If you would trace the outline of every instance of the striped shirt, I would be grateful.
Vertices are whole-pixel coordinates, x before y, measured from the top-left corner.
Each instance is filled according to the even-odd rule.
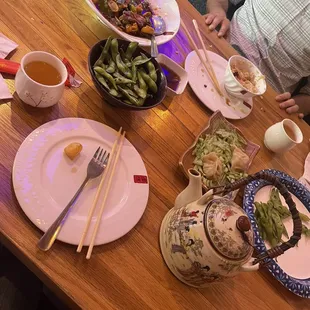
[[[293,92],[302,78],[306,77],[308,80],[307,84],[301,89],[300,93],[304,93],[310,95],[310,0],[246,0],[243,6],[236,11],[232,20],[230,28],[230,43],[237,46],[246,56],[250,60],[255,63],[266,77],[267,81],[279,92],[282,93],[286,91]]]

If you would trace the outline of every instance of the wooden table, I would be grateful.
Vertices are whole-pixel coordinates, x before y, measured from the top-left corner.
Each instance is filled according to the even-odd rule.
[[[50,52],[61,58],[67,57],[83,80],[82,87],[74,89],[67,89],[60,103],[54,107],[42,110],[26,107],[14,94],[14,100],[0,104],[0,147],[1,169],[0,204],[1,212],[0,221],[1,241],[51,289],[72,307],[88,309],[249,309],[310,309],[309,301],[301,299],[288,291],[265,271],[241,274],[234,279],[199,290],[188,287],[177,280],[166,267],[159,250],[158,233],[162,218],[173,205],[175,197],[188,184],[177,165],[180,156],[206,124],[211,114],[197,99],[189,86],[183,94],[173,99],[168,98],[157,108],[140,112],[130,112],[113,108],[102,101],[95,89],[87,69],[87,56],[90,47],[100,39],[106,38],[111,32],[99,22],[83,0],[2,0],[0,7],[0,31],[20,45],[11,60],[19,61],[23,55],[32,50],[42,50]],[[136,227],[122,239],[107,245],[95,247],[91,261],[86,261],[85,255],[75,254],[76,247],[57,242],[48,253],[39,252],[36,243],[42,234],[26,217],[17,203],[12,187],[11,174],[14,157],[20,145],[27,135],[39,126],[49,121],[63,117],[81,117],[99,121],[117,129],[121,126],[128,132],[127,136],[140,153],[146,165],[150,181],[150,195],[146,212]],[[269,88],[264,97],[256,99],[254,109],[250,116],[243,120],[233,122],[245,133],[246,137],[262,147],[251,168],[252,173],[268,167],[282,170],[297,178],[302,175],[304,159],[309,151],[310,128],[305,123],[292,117],[300,125],[305,137],[304,142],[283,156],[274,156],[264,148],[262,141],[264,132],[267,127],[287,116],[274,101],[275,92]],[[227,58],[235,52],[224,39],[218,39],[214,33],[209,33],[200,14],[185,0],[178,0],[181,10],[182,17],[192,33],[191,19],[196,18],[205,33],[205,39],[212,50]],[[173,41],[160,47],[160,51],[182,64],[190,49],[181,29]]]

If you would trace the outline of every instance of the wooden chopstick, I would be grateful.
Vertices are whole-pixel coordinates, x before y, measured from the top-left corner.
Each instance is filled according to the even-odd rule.
[[[206,60],[207,65],[208,63],[210,70],[211,68],[211,73],[213,77],[212,79],[216,86],[217,90],[222,97],[223,95],[220,89],[220,86],[215,73],[214,70],[214,69],[208,55],[208,53],[207,51],[201,35],[197,22],[194,18],[193,21],[192,21],[197,34],[201,44],[202,45]]]
[[[218,83],[217,79],[214,79],[211,69],[208,66],[206,62],[203,58],[196,44],[191,36],[184,23],[181,18],[181,24],[191,44],[199,58],[201,62],[204,66],[208,73],[213,83],[216,90],[220,96],[223,96],[221,91],[219,87],[218,86],[217,87]]]
[[[77,248],[77,252],[81,252],[84,242],[86,236],[91,222],[92,217],[98,201],[100,194],[101,191],[105,181],[106,175],[107,175],[109,170],[110,164],[114,156],[115,150],[116,152],[116,147],[121,136],[122,127],[121,127],[118,132],[117,137],[113,145],[108,162],[108,163],[103,174],[99,185],[92,205],[89,211],[87,221],[78,246]]]
[[[95,239],[98,231],[101,220],[101,219],[105,205],[106,200],[108,196],[111,185],[115,170],[118,160],[123,143],[126,132],[124,131],[120,139],[120,142],[117,151],[117,153],[114,160],[109,177],[106,189],[97,219],[94,230],[92,235],[91,240],[86,257],[88,259],[90,259],[92,252],[94,244]],[[111,158],[112,162],[113,158]]]

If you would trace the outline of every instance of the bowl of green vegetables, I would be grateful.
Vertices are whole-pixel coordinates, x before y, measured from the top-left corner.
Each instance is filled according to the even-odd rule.
[[[140,110],[149,109],[156,106],[161,103],[165,96],[167,83],[166,78],[160,66],[156,60],[150,56],[150,54],[141,49],[136,42],[130,42],[123,40],[109,37],[108,39],[100,41],[91,48],[88,58],[88,66],[93,81],[97,89],[106,102],[116,107],[124,108],[134,110]]]

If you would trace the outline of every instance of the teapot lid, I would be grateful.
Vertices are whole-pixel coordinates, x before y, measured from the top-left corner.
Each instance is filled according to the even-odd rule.
[[[232,201],[222,197],[218,197],[210,201],[206,209],[204,217],[204,223],[205,231],[210,242],[217,252],[226,258],[232,260],[242,260],[252,253],[253,249],[251,245],[253,242],[253,233],[249,219],[243,209]]]

